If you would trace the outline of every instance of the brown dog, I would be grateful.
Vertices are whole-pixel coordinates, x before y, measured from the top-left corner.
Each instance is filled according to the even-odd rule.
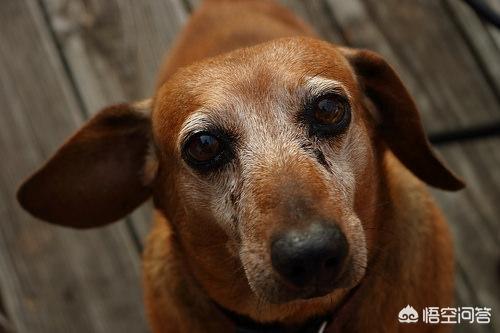
[[[21,187],[18,196],[23,207],[40,219],[81,229],[103,225],[122,218],[152,195],[157,210],[154,228],[149,237],[144,255],[144,283],[147,308],[153,332],[317,332],[326,328],[325,332],[442,332],[448,329],[438,325],[398,323],[398,312],[409,303],[419,311],[426,306],[451,306],[453,296],[453,257],[448,228],[421,181],[445,190],[458,190],[464,186],[433,154],[422,128],[414,102],[394,71],[381,57],[371,52],[338,47],[314,38],[312,31],[285,9],[272,2],[256,0],[207,0],[191,19],[162,70],[154,98],[143,103],[117,105],[105,109],[87,123],[50,160]]]

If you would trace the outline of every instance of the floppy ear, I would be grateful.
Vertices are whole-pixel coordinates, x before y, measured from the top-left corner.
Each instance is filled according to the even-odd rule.
[[[151,192],[150,188],[143,180],[143,170],[150,143],[150,117],[127,103],[109,107],[101,111],[91,119],[52,156],[45,165],[25,181],[19,189],[17,197],[22,207],[35,216],[52,223],[78,228],[88,228],[104,225],[115,221],[125,216],[149,197]]]
[[[379,130],[388,146],[401,162],[416,176],[428,184],[441,189],[455,191],[464,187],[464,183],[448,169],[435,154],[430,146],[421,123],[418,111],[411,96],[395,72],[382,57],[372,51],[341,48],[342,52],[354,69],[367,97],[371,99],[379,113]]]

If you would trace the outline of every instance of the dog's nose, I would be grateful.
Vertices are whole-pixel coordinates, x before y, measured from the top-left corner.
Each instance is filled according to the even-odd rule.
[[[271,245],[271,259],[274,269],[287,281],[298,287],[303,287],[311,283],[323,288],[331,286],[342,271],[343,266],[348,253],[348,244],[345,236],[338,226],[332,223],[321,222],[311,224],[307,230],[290,230],[277,236],[273,241]]]

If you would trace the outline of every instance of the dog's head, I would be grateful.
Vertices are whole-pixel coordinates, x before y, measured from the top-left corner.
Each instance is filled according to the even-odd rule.
[[[414,103],[395,73],[382,58],[371,52],[336,47],[328,43],[304,38],[288,38],[240,50],[181,69],[158,89],[149,114],[136,105],[120,105],[103,110],[64,145],[47,164],[21,187],[19,197],[21,204],[34,215],[55,223],[82,228],[104,225],[124,216],[153,194],[155,204],[169,219],[191,270],[210,295],[223,304],[230,307],[246,295],[247,313],[254,302],[279,305],[305,302],[336,301],[363,278],[371,248],[370,224],[374,223],[382,170],[381,153],[387,146],[405,166],[424,182],[443,189],[455,190],[464,186],[434,155],[426,138]]]

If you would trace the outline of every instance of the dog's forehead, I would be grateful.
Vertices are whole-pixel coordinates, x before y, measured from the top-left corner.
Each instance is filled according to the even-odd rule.
[[[285,102],[281,99],[292,97],[307,85],[324,83],[326,81],[335,82],[345,90],[347,94],[355,95],[357,84],[352,70],[348,62],[332,44],[308,38],[288,38],[238,50],[182,69],[159,89],[153,114],[153,126],[156,138],[167,138],[170,143],[191,115],[201,110],[213,110],[230,109],[242,104],[254,105],[272,102]]]

